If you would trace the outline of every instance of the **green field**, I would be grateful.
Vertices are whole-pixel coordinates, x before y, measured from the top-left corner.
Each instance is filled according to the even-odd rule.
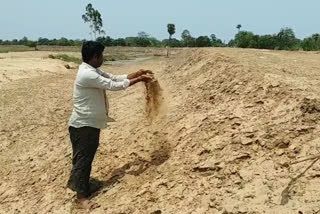
[[[26,47],[28,46],[18,45],[0,45],[0,53],[16,52],[32,51],[36,50],[34,48]]]

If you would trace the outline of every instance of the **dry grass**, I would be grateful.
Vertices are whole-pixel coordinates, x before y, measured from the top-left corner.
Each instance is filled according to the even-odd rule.
[[[0,53],[16,52],[32,51],[34,51],[34,48],[29,47],[21,45],[0,45]]]
[[[42,51],[59,52],[80,52],[81,50],[81,46],[52,46],[40,45],[36,47],[39,49],[37,50]]]
[[[138,58],[150,57],[154,57],[165,56],[166,50],[162,48],[153,48],[133,47],[106,47],[104,54],[104,61],[107,62],[117,61],[124,60],[132,60]],[[55,59],[59,59],[68,62],[73,62],[78,64],[81,63],[81,47],[73,46],[38,46],[38,51],[46,51],[55,52],[58,54],[49,54],[49,58]]]
[[[116,58],[126,56],[129,58],[143,57],[150,56],[165,56],[166,52],[165,48],[143,47],[106,47],[104,53],[104,55],[109,56],[111,55],[120,56]],[[61,52],[80,52],[82,47],[78,46],[37,46],[38,50],[40,51]]]
[[[77,64],[79,64],[83,61],[80,58],[72,56],[66,54],[62,54],[54,55],[50,54],[48,57],[52,59],[57,59],[67,62],[73,62]]]
[[[104,62],[111,62],[125,60],[133,60],[139,58],[161,57],[166,56],[166,48],[142,47],[106,47],[104,53]],[[81,46],[47,46],[39,45],[36,50],[40,52],[42,51],[51,52],[47,57],[54,59],[58,59],[67,62],[72,62],[77,64],[81,64]],[[35,51],[34,49],[26,46],[20,45],[0,45],[0,53],[17,52],[31,51]],[[178,52],[182,49],[172,49],[171,52],[173,54]]]
[[[146,47],[106,47],[104,54],[106,57],[107,61],[121,60],[132,59],[140,57],[161,56],[165,56],[166,54],[166,49],[164,48]],[[40,45],[38,46],[37,47],[38,51],[62,52],[78,52],[78,54],[81,50],[81,46],[48,46]],[[33,51],[34,51],[34,48],[26,47],[28,46],[18,45],[0,45],[0,53],[14,52]],[[179,50],[177,49],[172,49],[172,51]]]

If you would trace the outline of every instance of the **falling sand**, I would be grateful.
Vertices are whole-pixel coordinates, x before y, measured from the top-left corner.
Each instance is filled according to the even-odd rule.
[[[147,117],[151,119],[153,119],[159,115],[162,112],[163,108],[164,101],[162,93],[162,90],[158,81],[157,80],[153,80],[153,81],[146,83],[145,82],[146,90],[146,109]]]

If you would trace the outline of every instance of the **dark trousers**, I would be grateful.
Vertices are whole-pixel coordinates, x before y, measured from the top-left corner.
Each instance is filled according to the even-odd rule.
[[[68,179],[67,187],[76,192],[86,197],[90,195],[89,188],[89,182],[91,170],[91,166],[97,149],[99,144],[100,129],[89,127],[83,127],[79,128],[69,127],[70,138],[72,145],[73,155],[72,164],[72,168],[69,180]]]

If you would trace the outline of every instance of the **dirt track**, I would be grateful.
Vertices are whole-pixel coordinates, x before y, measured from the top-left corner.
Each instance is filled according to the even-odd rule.
[[[101,133],[101,143],[93,167],[92,176],[103,183],[103,189],[92,199],[102,207],[91,213],[152,213],[156,214],[187,213],[217,213],[221,214],[252,213],[298,213],[309,214],[320,213],[320,160],[304,173],[300,175],[314,160],[291,164],[295,161],[320,154],[320,96],[320,54],[314,53],[232,49],[196,49],[182,51],[170,59],[159,58],[133,64],[105,68],[117,74],[133,72],[140,68],[150,69],[155,72],[163,89],[164,103],[159,115],[151,120],[145,114],[145,87],[141,84],[125,91],[109,93],[112,117],[117,120]],[[65,188],[71,165],[71,148],[67,131],[67,123],[72,107],[72,87],[76,70],[66,70],[62,61],[47,59],[48,52],[0,53],[0,101],[1,105],[0,116],[0,213],[82,213],[72,206],[73,193]]]

